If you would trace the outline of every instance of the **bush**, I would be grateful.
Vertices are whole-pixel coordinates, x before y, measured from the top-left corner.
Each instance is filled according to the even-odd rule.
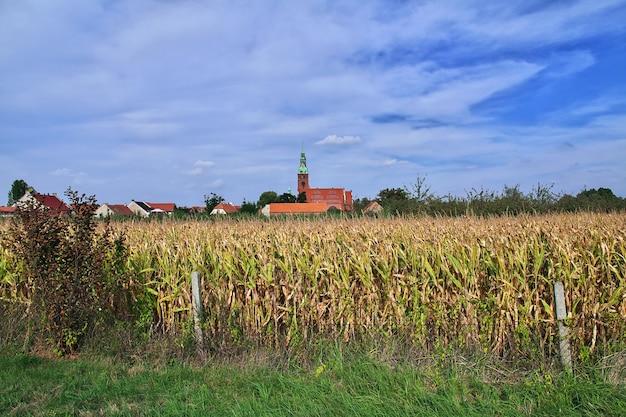
[[[30,303],[31,316],[53,343],[56,352],[61,355],[73,353],[81,344],[85,336],[99,322],[129,312],[129,282],[124,270],[127,253],[122,235],[114,237],[107,223],[100,231],[92,213],[96,202],[95,196],[87,197],[69,189],[64,194],[69,198],[72,214],[64,215],[34,202],[23,204],[18,207],[18,215],[9,226],[8,245],[19,261],[26,287],[26,298]]]

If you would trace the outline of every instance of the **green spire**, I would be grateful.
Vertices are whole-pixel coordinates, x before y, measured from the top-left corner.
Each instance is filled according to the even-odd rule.
[[[306,158],[303,145],[302,143],[302,147],[300,159],[300,165],[298,170],[298,174],[308,174],[308,169],[306,165]]]

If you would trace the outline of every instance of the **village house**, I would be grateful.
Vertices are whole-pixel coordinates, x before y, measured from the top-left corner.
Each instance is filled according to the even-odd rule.
[[[94,214],[96,216],[101,218],[113,216],[131,216],[135,213],[127,206],[123,204],[112,204],[104,203],[98,207]]]
[[[366,205],[363,209],[362,212],[365,214],[378,214],[382,212],[383,211],[383,207],[376,201],[372,201]]]
[[[18,200],[14,204],[15,208],[21,205],[25,205],[30,203],[44,207],[51,211],[53,213],[60,215],[68,215],[71,210],[62,200],[58,198],[56,194],[41,194],[27,190],[25,194]]]
[[[16,211],[16,207],[14,206],[0,206],[0,217],[6,217],[14,215]]]
[[[210,213],[210,215],[223,214],[221,215],[227,214],[231,214],[236,213],[240,210],[240,206],[236,206],[231,203],[226,203],[222,202],[222,203],[217,204]]]
[[[174,211],[176,207],[174,203],[152,203],[132,200],[130,204],[126,206],[135,214],[142,217],[148,217],[152,215],[156,215],[163,214],[171,215]]]
[[[170,215],[174,212],[176,208],[176,204],[174,203],[146,203],[151,207],[152,207],[153,211],[159,211],[167,214]]]

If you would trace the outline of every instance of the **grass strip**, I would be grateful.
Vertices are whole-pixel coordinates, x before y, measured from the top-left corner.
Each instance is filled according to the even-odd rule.
[[[590,378],[574,378],[563,375],[533,374],[523,380],[493,383],[485,382],[480,375],[441,368],[416,369],[406,366],[391,367],[362,355],[332,360],[329,364],[314,370],[270,368],[256,365],[246,366],[219,363],[197,366],[175,363],[165,366],[153,366],[147,363],[124,363],[108,358],[83,356],[75,359],[51,359],[28,355],[1,354],[0,359],[0,415],[17,416],[56,416],[69,415],[92,416],[205,416],[209,415],[254,416],[411,416],[552,416],[557,415],[580,416],[626,416],[626,391],[624,386],[601,383]]]

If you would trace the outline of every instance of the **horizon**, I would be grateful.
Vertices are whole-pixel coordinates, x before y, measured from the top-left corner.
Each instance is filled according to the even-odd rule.
[[[133,202],[141,202],[149,204],[174,204],[176,208],[189,209],[196,207],[206,207],[206,201],[193,206],[189,205],[179,204],[175,201],[171,200],[156,201],[136,199],[134,198],[127,202],[120,202],[100,201],[95,194],[97,205],[122,205],[127,206]],[[509,185],[505,185],[500,189],[475,188],[469,191],[464,195],[440,194],[433,193],[434,199],[444,200],[451,197],[463,200],[470,198],[470,192],[477,191],[494,192],[496,197],[500,197],[504,195],[504,189]],[[615,193],[614,190],[607,187],[600,187],[596,188],[584,188],[572,194],[566,193],[552,192],[555,197],[560,198],[566,195],[574,197],[585,191],[605,189],[609,189],[618,198],[626,199],[626,197]],[[252,200],[245,199],[239,202],[229,200],[223,196],[216,195],[225,199],[219,204],[226,204],[239,207],[246,203],[251,203],[256,204],[260,198]],[[61,194],[54,192],[50,192],[40,191],[30,184],[27,185],[33,189],[35,193],[43,195],[52,195],[58,198],[64,203],[68,203],[64,200],[65,192]],[[527,196],[539,187],[546,188],[543,184],[537,184],[535,189],[529,192],[525,192],[516,185],[510,188],[516,188],[523,193],[524,196]],[[353,198],[353,202],[366,199],[370,202],[377,201],[378,195],[370,197]],[[410,194],[411,190],[406,187],[389,187],[385,189],[400,188],[405,190]],[[87,196],[93,195],[88,192],[72,189],[72,191],[76,191]],[[276,192],[279,197],[282,194],[272,190],[265,190]],[[429,184],[425,183],[422,185],[429,188]],[[296,197],[293,191],[291,194]],[[409,194],[407,198],[412,198]],[[382,188],[380,191],[386,190]]]
[[[27,0],[0,3],[0,179],[8,192],[14,180],[22,179],[41,193],[62,195],[68,187],[114,205],[132,201],[166,201],[190,207],[204,205],[204,196],[214,193],[231,202],[256,201],[263,192],[296,190],[300,151],[304,147],[312,186],[350,189],[355,199],[374,199],[382,189],[403,188],[424,177],[436,196],[466,196],[472,189],[497,191],[516,186],[526,194],[540,184],[558,194],[574,195],[586,189],[608,188],[621,197],[626,196],[626,20],[626,0],[585,0],[566,2],[435,2],[316,0],[303,4],[283,1],[231,2],[140,0],[133,1]]]

